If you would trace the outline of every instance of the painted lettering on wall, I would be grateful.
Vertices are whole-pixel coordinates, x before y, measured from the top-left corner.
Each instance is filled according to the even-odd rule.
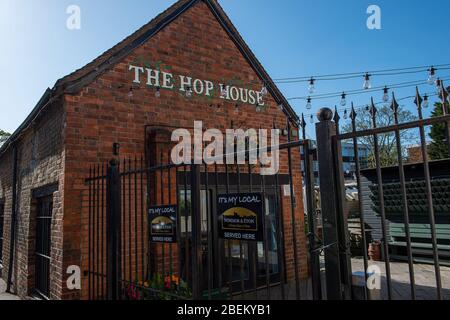
[[[194,94],[199,96],[212,97],[217,97],[226,100],[246,104],[257,105],[262,107],[265,105],[264,98],[264,92],[242,87],[221,83],[215,83],[209,80],[199,79],[186,75],[175,75],[169,72],[162,71],[158,68],[151,68],[147,66],[139,66],[130,64],[129,67],[133,80],[133,84],[144,84],[149,87],[161,89],[173,90],[177,90],[189,97]]]

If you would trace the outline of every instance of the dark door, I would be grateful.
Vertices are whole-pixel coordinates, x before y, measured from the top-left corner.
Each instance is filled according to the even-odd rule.
[[[265,242],[229,241],[218,238],[216,200],[217,193],[226,193],[225,188],[219,187],[217,191],[213,188],[208,190],[201,190],[202,262],[202,274],[201,281],[203,290],[208,290],[210,282],[213,289],[224,288],[223,292],[229,291],[231,274],[231,288],[233,292],[240,292],[243,284],[246,291],[255,288],[255,280],[257,287],[265,286],[269,283],[280,282],[280,255],[278,251],[277,232],[279,232],[275,190],[266,190],[264,194],[265,201],[264,206],[264,236]],[[180,187],[179,192],[180,216],[182,241],[181,242],[181,265],[182,277],[191,280],[190,267],[192,262],[190,259],[192,251],[191,244],[191,217],[190,208],[191,192]],[[243,187],[241,192],[248,192],[247,188]]]
[[[232,241],[224,240],[220,241],[221,245],[220,251],[224,253],[221,255],[222,275],[222,286],[226,287],[230,287],[230,274],[232,281],[232,288],[233,292],[240,292],[244,286],[244,290],[254,289],[256,280],[256,287],[265,286],[280,281],[280,255],[278,251],[278,241],[277,232],[279,232],[277,223],[279,214],[276,209],[276,198],[274,192],[266,191],[264,194],[264,241],[257,242],[241,241]]]
[[[36,221],[36,236],[35,259],[35,285],[34,292],[43,298],[48,299],[50,295],[50,272],[51,238],[51,227],[53,203],[52,197],[38,198]]]

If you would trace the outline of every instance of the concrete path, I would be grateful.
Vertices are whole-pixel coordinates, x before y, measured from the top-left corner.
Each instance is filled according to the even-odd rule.
[[[6,284],[1,278],[0,281],[0,300],[20,300],[20,298],[16,296],[5,292],[6,290]]]

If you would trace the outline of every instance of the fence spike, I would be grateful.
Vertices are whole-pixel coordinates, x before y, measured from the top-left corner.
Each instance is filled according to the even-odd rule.
[[[377,109],[375,105],[373,97],[371,97],[370,111],[372,118],[373,129],[377,127],[376,116],[378,110]]]

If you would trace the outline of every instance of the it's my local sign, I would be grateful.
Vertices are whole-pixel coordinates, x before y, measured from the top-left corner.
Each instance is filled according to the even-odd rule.
[[[156,69],[149,68],[143,66],[129,65],[129,70],[132,74],[133,78],[133,83],[138,84],[144,83],[148,86],[156,88],[171,90],[178,90],[185,95],[186,93],[209,97],[218,97],[225,100],[243,103],[244,104],[258,105],[262,107],[265,105],[264,98],[265,93],[263,90],[259,91],[241,87],[219,83],[217,84],[210,80],[196,79],[190,76],[184,75],[175,75],[171,73]]]

